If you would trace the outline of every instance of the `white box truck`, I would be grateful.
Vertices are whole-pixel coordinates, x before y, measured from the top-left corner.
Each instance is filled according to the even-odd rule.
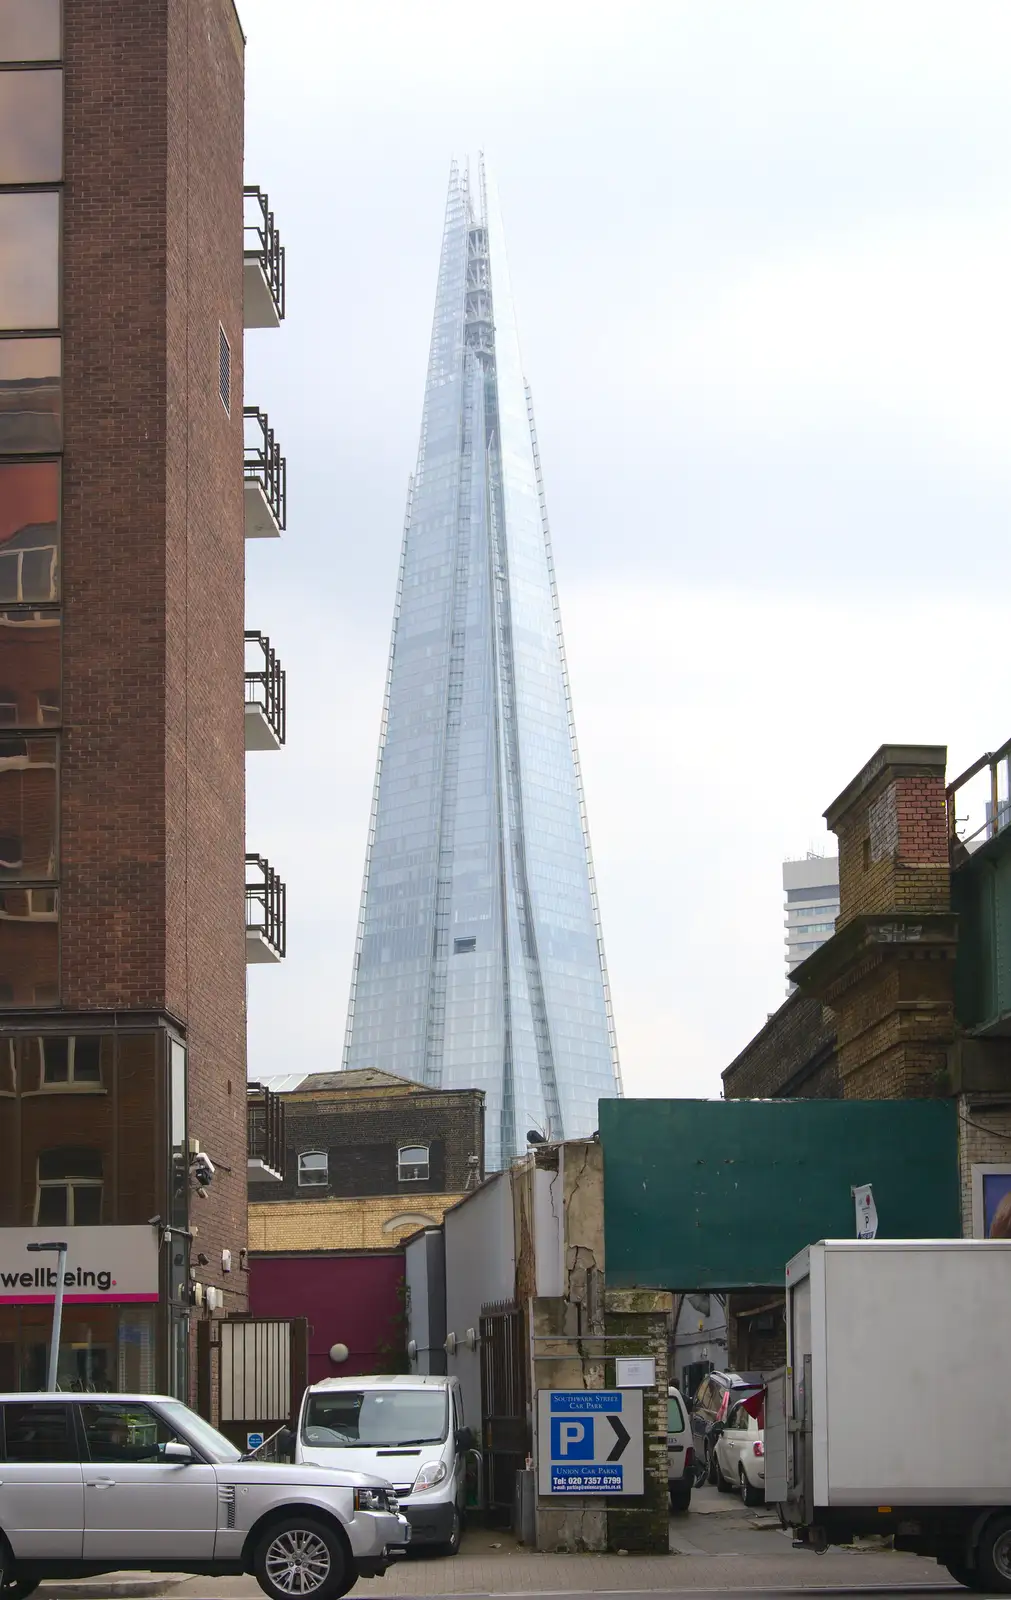
[[[795,1543],[821,1550],[871,1532],[893,1535],[896,1549],[934,1556],[958,1582],[975,1589],[1011,1594],[1011,1241],[846,1241],[818,1242],[796,1256],[786,1268],[788,1367],[768,1380],[765,1432],[766,1499],[795,1530]]]

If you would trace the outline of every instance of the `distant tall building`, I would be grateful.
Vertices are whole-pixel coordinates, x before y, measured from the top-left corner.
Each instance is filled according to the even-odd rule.
[[[838,858],[809,855],[804,859],[783,862],[783,884],[785,895],[785,914],[787,966],[788,981],[795,968],[825,942],[835,932],[835,920],[840,911]],[[788,982],[788,993],[794,987]]]
[[[374,1067],[439,1088],[481,1088],[486,1096],[486,1166],[495,1170],[523,1149],[530,1128],[554,1139],[586,1135],[597,1127],[597,1101],[621,1090],[533,415],[520,357],[501,228],[481,163],[477,177],[451,170],[419,454],[408,502],[344,1056],[345,1069]]]

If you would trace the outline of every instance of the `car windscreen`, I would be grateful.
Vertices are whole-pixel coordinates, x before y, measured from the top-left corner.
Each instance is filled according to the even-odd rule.
[[[242,1453],[226,1438],[201,1417],[180,1402],[166,1400],[158,1402],[158,1410],[177,1428],[182,1436],[187,1438],[212,1460],[219,1463],[232,1463],[242,1459]]]
[[[380,1447],[443,1443],[447,1436],[448,1410],[447,1393],[443,1390],[340,1390],[309,1395],[303,1428],[303,1441],[315,1446]]]
[[[667,1430],[669,1434],[679,1433],[685,1429],[684,1417],[680,1401],[677,1396],[668,1396],[668,1415]]]

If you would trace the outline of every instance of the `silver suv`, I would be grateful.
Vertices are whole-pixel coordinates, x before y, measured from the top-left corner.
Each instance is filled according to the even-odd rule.
[[[213,1576],[252,1573],[270,1600],[338,1600],[363,1576],[380,1575],[409,1541],[410,1530],[389,1484],[379,1477],[348,1471],[267,1463],[246,1458],[209,1424],[178,1401],[162,1397],[118,1395],[0,1394],[0,1595],[3,1600],[23,1600],[42,1580],[81,1577],[116,1570],[174,1571]]]

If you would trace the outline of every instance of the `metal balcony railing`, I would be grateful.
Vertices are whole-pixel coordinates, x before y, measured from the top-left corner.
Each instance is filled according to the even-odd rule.
[[[246,650],[245,683],[245,701],[247,708],[257,706],[280,744],[284,744],[286,729],[286,677],[268,637],[256,631],[246,631],[244,635]]]
[[[987,752],[946,787],[946,798],[950,853],[953,866],[957,864],[987,841],[994,838],[1011,824],[1011,739],[993,752]]]
[[[284,958],[286,945],[286,886],[267,860],[259,855],[247,853],[245,857],[246,869],[245,895],[246,913],[247,959],[260,960],[280,960]],[[251,944],[263,953],[251,954]]]
[[[243,407],[244,425],[244,476],[246,483],[258,484],[279,528],[283,530],[286,525],[286,459],[282,454],[267,415],[255,407]]]
[[[248,1174],[252,1181],[272,1180],[284,1181],[286,1160],[285,1105],[282,1097],[261,1084],[248,1084],[247,1097]]]
[[[257,261],[263,274],[278,321],[283,320],[285,313],[285,251],[281,243],[267,195],[257,186],[245,186],[243,191],[244,199],[244,259]]]

